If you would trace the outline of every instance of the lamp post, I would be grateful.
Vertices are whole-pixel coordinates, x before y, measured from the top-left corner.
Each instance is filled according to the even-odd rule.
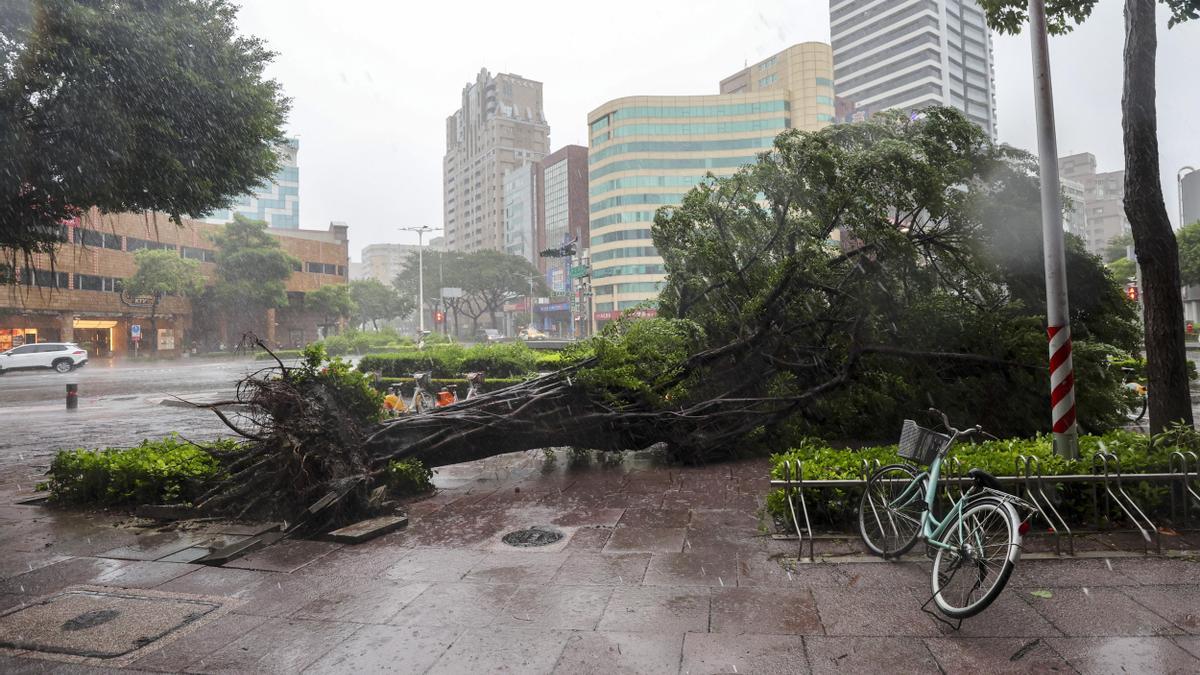
[[[1183,166],[1177,173],[1177,189],[1179,212],[1179,229],[1188,224],[1184,222],[1184,207],[1183,184],[1183,178],[1198,170],[1191,166]]]
[[[424,317],[425,308],[423,302],[424,297],[423,292],[423,235],[428,232],[439,231],[441,228],[436,228],[426,225],[421,226],[397,228],[402,231],[416,232],[418,235],[418,260],[419,264],[418,275],[418,305],[419,331],[423,335],[425,330]]]

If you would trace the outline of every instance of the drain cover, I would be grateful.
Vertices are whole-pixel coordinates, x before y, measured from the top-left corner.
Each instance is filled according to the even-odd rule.
[[[550,545],[561,540],[564,535],[561,531],[546,526],[534,526],[526,529],[514,531],[504,535],[501,540],[506,544],[516,547],[534,547]]]
[[[127,654],[153,642],[199,619],[221,605],[198,600],[142,596],[133,591],[68,590],[0,616],[0,647],[53,654],[63,654],[83,657],[114,658]]]

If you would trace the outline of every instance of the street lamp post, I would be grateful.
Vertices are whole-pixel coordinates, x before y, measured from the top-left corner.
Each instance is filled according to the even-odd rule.
[[[441,229],[426,225],[421,226],[397,228],[402,231],[416,232],[418,235],[418,261],[419,265],[418,274],[418,306],[419,330],[423,337],[425,329],[424,318],[425,309],[423,302],[424,297],[423,290],[423,234]]]
[[[1183,166],[1177,173],[1177,190],[1179,213],[1179,229],[1188,224],[1184,222],[1184,209],[1183,178],[1198,170],[1191,166]]]

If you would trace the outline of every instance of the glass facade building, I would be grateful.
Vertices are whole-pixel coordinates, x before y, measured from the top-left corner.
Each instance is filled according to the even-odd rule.
[[[691,96],[636,96],[608,101],[588,115],[590,145],[588,155],[589,243],[594,310],[597,320],[604,321],[616,312],[643,304],[653,305],[666,277],[666,270],[650,237],[656,208],[678,204],[686,193],[708,175],[730,176],[740,167],[755,162],[758,154],[772,147],[776,134],[791,127],[813,131],[833,121],[832,52],[828,44],[803,42],[720,81],[719,94]],[[548,228],[547,240],[554,241]]]
[[[262,185],[253,194],[243,195],[231,209],[218,210],[204,218],[204,222],[213,223],[227,223],[232,221],[234,214],[240,214],[248,218],[267,222],[269,227],[280,229],[300,229],[299,176],[298,157],[299,139],[293,138],[287,140],[279,149],[281,167],[271,183]]]

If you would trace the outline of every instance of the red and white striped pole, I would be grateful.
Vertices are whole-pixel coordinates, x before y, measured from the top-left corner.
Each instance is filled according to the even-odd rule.
[[[1039,151],[1041,199],[1047,303],[1047,319],[1049,342],[1052,428],[1056,453],[1070,459],[1078,458],[1078,446],[1066,271],[1056,136],[1044,0],[1028,0],[1034,81],[1034,95]]]

